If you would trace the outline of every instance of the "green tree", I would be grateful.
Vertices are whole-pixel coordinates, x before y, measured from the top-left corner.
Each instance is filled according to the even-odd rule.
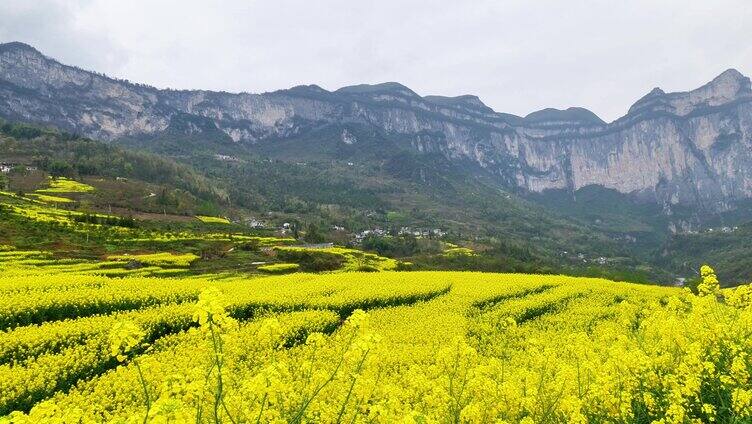
[[[305,237],[304,235],[304,240],[309,243],[321,243],[325,241],[325,237],[322,233],[318,225],[314,224],[315,223],[310,223],[307,227]]]

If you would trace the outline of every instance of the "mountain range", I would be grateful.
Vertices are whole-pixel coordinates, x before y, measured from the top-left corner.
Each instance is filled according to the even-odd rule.
[[[261,94],[161,89],[117,79],[57,62],[27,44],[15,42],[0,45],[0,118],[46,125],[100,140],[182,157],[194,155],[197,151],[230,158],[246,154],[292,162],[335,160],[353,166],[362,163],[379,163],[390,176],[405,177],[427,184],[440,180],[444,168],[466,180],[482,180],[485,187],[502,194],[500,198],[526,199],[555,215],[578,221],[606,234],[618,243],[630,231],[642,232],[645,238],[657,233],[652,249],[671,250],[660,244],[673,234],[695,232],[712,222],[727,225],[745,222],[750,216],[747,205],[752,196],[752,91],[749,78],[730,68],[701,87],[685,92],[667,93],[657,87],[636,102],[623,117],[607,123],[586,108],[544,109],[523,117],[494,111],[475,96],[421,96],[399,83],[348,86],[331,92],[312,84]],[[428,160],[429,165],[415,166],[414,161]],[[397,155],[409,158],[407,166]]]
[[[508,185],[534,192],[555,189],[574,191],[593,184],[644,197],[665,204],[700,204],[712,210],[727,210],[733,201],[752,197],[752,92],[749,79],[735,70],[727,70],[699,89],[680,93],[666,93],[656,88],[635,103],[624,117],[607,124],[585,108],[546,109],[521,117],[492,111],[475,96],[421,96],[399,83],[350,86],[331,92],[312,85],[260,94],[214,92],[197,90],[163,90],[115,79],[62,64],[21,43],[0,44],[0,116],[48,124],[103,140],[146,137],[170,131],[190,134],[219,131],[234,142],[250,145],[294,137],[329,126],[338,128],[341,144],[357,144],[360,138],[349,126],[366,128],[384,137],[398,138],[400,144],[419,152],[437,152],[452,160],[467,160],[491,172]]]

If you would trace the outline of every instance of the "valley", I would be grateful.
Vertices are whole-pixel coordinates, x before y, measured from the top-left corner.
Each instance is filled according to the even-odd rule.
[[[544,109],[522,116],[496,112],[475,96],[420,95],[400,83],[358,84],[329,91],[313,84],[259,94],[156,88],[63,64],[23,42],[0,43],[0,424],[63,423],[630,423],[749,423],[752,418],[752,94],[749,79],[732,68],[691,92],[668,92],[656,88],[637,101],[623,117],[608,123],[585,108]]]
[[[9,43],[0,47],[0,80],[4,81],[0,115],[13,122],[25,121],[100,140],[99,154],[114,148],[169,161],[175,178],[144,170],[138,178],[189,192],[160,199],[161,207],[129,196],[127,203],[139,206],[129,213],[183,212],[187,208],[210,215],[233,215],[237,222],[270,221],[275,228],[284,223],[318,227],[325,241],[348,244],[366,231],[396,234],[405,226],[417,231],[440,229],[449,243],[472,245],[501,257],[465,267],[490,271],[563,272],[669,284],[695,277],[702,258],[677,255],[675,246],[710,228],[746,228],[750,220],[745,159],[749,156],[750,79],[731,69],[699,89],[684,93],[652,92],[636,103],[623,118],[607,124],[584,108],[548,109],[522,117],[494,112],[475,97],[420,96],[398,83],[346,87],[332,92],[310,85],[260,95],[164,90],[117,80],[58,63],[27,44]],[[35,143],[24,159],[64,177],[99,176],[128,179],[134,169],[82,167],[81,157],[66,150],[64,163],[40,163],[34,154],[56,154],[60,149]],[[740,267],[719,271],[728,283],[748,282],[752,275]],[[142,196],[170,196],[155,188]],[[104,208],[125,206],[102,198]],[[4,150],[3,158],[13,159],[13,150]],[[725,249],[744,251],[743,244]],[[120,92],[115,102],[107,96]]]

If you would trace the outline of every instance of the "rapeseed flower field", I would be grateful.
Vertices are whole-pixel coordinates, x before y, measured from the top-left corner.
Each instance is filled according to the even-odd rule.
[[[321,274],[295,274],[249,279],[240,275],[228,278],[111,278],[99,275],[14,273],[0,278],[0,423],[75,422],[215,422],[482,423],[682,423],[705,422],[744,423],[752,421],[752,289],[720,289],[714,270],[705,265],[697,295],[683,289],[560,276],[458,272],[352,272]]]
[[[55,178],[49,177],[49,187],[47,188],[37,190],[38,193],[85,193],[95,191],[94,187],[90,185],[70,179],[63,177],[57,177]]]

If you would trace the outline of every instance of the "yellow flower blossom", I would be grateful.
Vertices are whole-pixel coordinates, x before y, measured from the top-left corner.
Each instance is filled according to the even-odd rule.
[[[141,344],[145,336],[145,331],[130,321],[120,321],[115,323],[109,335],[110,356],[116,357],[118,361],[122,362],[126,359],[128,354]]]
[[[701,296],[716,295],[720,290],[720,286],[714,270],[708,265],[703,265],[700,270],[701,278],[702,280],[698,286],[698,294]]]

